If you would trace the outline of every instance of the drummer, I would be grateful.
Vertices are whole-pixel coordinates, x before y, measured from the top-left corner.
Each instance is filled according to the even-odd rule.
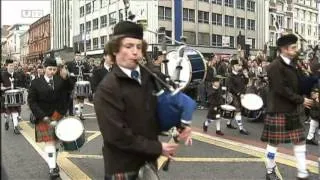
[[[247,135],[249,135],[249,133],[243,126],[242,118],[241,113],[241,96],[245,95],[246,87],[247,83],[248,85],[248,77],[245,76],[242,72],[242,66],[239,61],[238,59],[232,59],[231,61],[231,65],[232,71],[230,76],[227,81],[227,86],[230,92],[233,96],[233,99],[232,104],[236,109],[235,116],[235,120],[240,130],[240,134]],[[231,120],[227,120],[227,128],[233,129],[237,129],[231,124]]]
[[[28,99],[28,103],[31,110],[36,120],[35,124],[35,136],[36,142],[45,142],[45,146],[44,150],[47,154],[47,162],[50,170],[49,171],[50,178],[53,179],[59,177],[59,169],[56,163],[57,154],[59,145],[56,140],[54,126],[62,117],[66,112],[67,108],[66,97],[66,93],[73,88],[72,83],[69,79],[67,71],[65,68],[61,69],[59,76],[54,74],[57,68],[57,64],[54,58],[50,57],[47,57],[44,62],[45,71],[43,76],[39,78],[33,80],[29,89]]]
[[[85,80],[84,77],[84,75],[89,73],[90,72],[90,68],[89,64],[85,61],[83,61],[81,55],[80,51],[76,50],[75,53],[74,61],[72,61],[66,64],[67,66],[67,68],[70,74],[70,76],[74,83],[77,81],[82,80],[80,81]],[[72,108],[70,106],[69,109],[69,114],[72,115],[75,111],[76,115],[82,120],[85,120],[82,113],[83,112],[84,104],[84,99],[87,97],[78,96],[74,97],[76,98],[76,104],[73,106],[73,97],[69,96],[71,97],[70,104],[68,105],[72,106]],[[82,77],[80,77],[81,75],[82,73]],[[78,79],[81,78],[83,79]],[[74,107],[74,112],[73,109]]]
[[[208,88],[208,98],[209,108],[207,116],[207,120],[203,123],[203,131],[206,132],[208,132],[207,131],[209,124],[215,120],[216,122],[216,134],[222,136],[225,134],[221,132],[220,123],[221,119],[221,115],[219,110],[221,105],[223,104],[222,91],[221,93],[220,83],[220,79],[216,77],[214,77],[212,82],[212,86]]]
[[[18,76],[16,71],[15,73],[14,68],[14,61],[10,59],[6,59],[6,70],[2,72],[1,73],[1,94],[7,90],[11,89],[15,89],[18,87],[24,87],[22,83],[20,82],[24,81],[19,78],[22,76]],[[12,116],[14,132],[16,134],[20,134],[19,128],[18,125],[19,119],[21,119],[20,115],[21,111],[21,106],[15,107],[9,107],[5,108],[4,103],[4,97],[1,97],[1,113],[4,112],[5,124],[5,129],[8,130],[9,128],[9,123],[8,118],[11,113]]]

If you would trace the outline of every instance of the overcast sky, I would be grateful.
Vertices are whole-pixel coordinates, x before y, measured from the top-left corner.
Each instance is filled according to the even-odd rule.
[[[24,0],[1,0],[1,25],[11,25],[19,23],[31,24],[36,21],[40,17],[33,18],[30,16],[37,16],[42,15],[42,16],[46,15],[50,13],[50,0],[36,0],[32,1]]]

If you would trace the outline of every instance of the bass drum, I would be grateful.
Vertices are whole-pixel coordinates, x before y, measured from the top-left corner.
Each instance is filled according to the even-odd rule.
[[[183,89],[187,87],[189,85],[196,85],[204,80],[206,76],[207,68],[206,62],[202,54],[197,50],[190,47],[183,47],[181,51],[183,51],[183,55],[182,58],[179,58],[179,54],[178,50],[175,50],[168,52],[166,58],[168,61],[167,68],[168,66],[168,73],[172,81],[179,85],[180,88]],[[161,72],[166,75],[165,65],[163,62],[161,65]],[[180,73],[178,73],[179,66],[179,62],[181,59],[181,65],[180,69],[181,69]]]

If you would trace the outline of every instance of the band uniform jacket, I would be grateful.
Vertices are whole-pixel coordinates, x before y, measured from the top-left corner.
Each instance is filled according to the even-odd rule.
[[[298,110],[298,106],[304,102],[303,96],[299,95],[299,79],[297,70],[296,66],[286,64],[282,58],[278,56],[267,68],[267,73],[269,81],[269,92],[268,97],[267,112],[276,113],[296,113]]]
[[[65,80],[56,74],[53,78],[54,83],[54,88],[53,90],[43,76],[39,78],[32,80],[31,85],[29,89],[28,96],[28,103],[31,110],[33,114],[37,121],[42,119],[47,116],[50,118],[54,111],[58,112],[62,115],[66,114],[67,108],[67,102],[66,93],[73,88],[73,84],[69,78]]]
[[[239,74],[231,73],[230,77],[227,80],[227,86],[228,90],[233,96],[233,100],[232,104],[235,108],[236,106],[237,111],[239,111],[241,107],[241,102],[240,95],[246,93],[246,88],[249,81],[249,79],[245,77],[243,73],[237,73]]]
[[[25,78],[24,79],[24,74],[20,74],[24,72],[14,72],[13,74],[14,82],[13,80],[14,84],[14,88],[20,87],[21,88],[25,88],[27,84]],[[3,71],[1,74],[1,83],[2,83],[4,87],[11,87],[11,82],[9,78],[10,76],[12,79],[12,75],[7,71]]]
[[[83,77],[84,81],[86,78],[84,78],[89,76],[83,74],[84,73],[90,73],[90,67],[88,63],[84,61],[81,61],[77,62],[74,60],[72,61],[67,63],[66,66],[67,64],[67,68],[69,72],[69,73],[73,73],[76,76],[74,77],[70,77],[75,83],[77,79],[77,77],[79,74],[79,65],[81,68]]]
[[[109,71],[103,66],[98,68],[94,70],[93,71],[93,75],[91,79],[91,84],[92,92],[94,93],[96,90],[99,84],[107,74]]]
[[[161,143],[158,141],[159,127],[156,118],[157,98],[152,93],[155,87],[152,76],[140,67],[141,79],[141,84],[135,80],[129,77],[116,65],[114,65],[112,70],[102,81],[98,87],[94,99],[94,106],[96,113],[99,127],[102,134],[104,143],[103,152],[105,168],[105,174],[110,175],[118,173],[138,171],[141,166],[147,161],[155,163],[162,151]]]
[[[207,116],[208,119],[217,119],[217,115],[220,114],[220,107],[223,103],[222,92],[220,88],[218,89],[214,89],[212,86],[208,88],[208,98],[209,108]]]

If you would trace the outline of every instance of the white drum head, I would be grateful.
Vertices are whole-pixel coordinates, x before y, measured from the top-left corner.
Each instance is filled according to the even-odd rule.
[[[262,98],[255,94],[245,94],[243,98],[241,99],[241,103],[243,107],[249,110],[257,110],[261,109],[263,105],[263,101]]]
[[[233,106],[226,104],[223,105],[221,105],[221,107],[223,110],[234,111],[237,109]]]
[[[17,89],[14,89],[5,91],[7,93],[23,93],[23,90]]]
[[[78,119],[73,117],[70,117],[60,120],[56,126],[55,131],[56,136],[61,140],[67,142],[75,141],[76,140],[82,135],[84,131],[84,127],[82,122]]]
[[[91,83],[88,81],[77,81],[76,84],[81,85],[86,85]]]

